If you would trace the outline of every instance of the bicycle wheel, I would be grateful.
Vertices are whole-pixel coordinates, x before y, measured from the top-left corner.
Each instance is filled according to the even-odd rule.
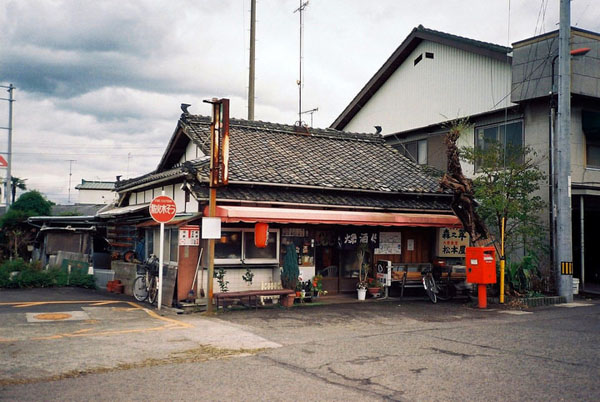
[[[439,300],[446,301],[450,300],[454,297],[456,293],[456,289],[454,285],[455,284],[444,282],[436,282],[437,292],[437,297]]]
[[[150,304],[154,304],[156,302],[158,294],[157,282],[157,278],[155,276],[151,276],[150,283],[148,289],[148,301]]]
[[[426,276],[423,280],[425,289],[428,296],[432,302],[433,303],[437,303],[437,296],[435,290],[435,283],[433,277],[429,276]]]
[[[145,276],[139,276],[134,280],[133,287],[133,295],[135,299],[141,302],[145,301],[148,297],[148,289]]]

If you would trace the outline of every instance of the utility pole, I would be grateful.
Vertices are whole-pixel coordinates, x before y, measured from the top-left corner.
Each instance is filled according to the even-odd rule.
[[[304,4],[302,0],[299,0],[299,7],[293,12],[299,12],[300,27],[299,42],[299,77],[297,81],[299,92],[298,120],[298,125],[302,127],[302,71],[303,39],[303,13],[304,9],[308,6],[308,1],[304,2]]]
[[[248,120],[254,120],[254,113],[255,91],[255,48],[256,26],[256,0],[251,0],[251,10],[250,33],[250,44],[249,67],[249,76],[248,99]]]
[[[556,135],[555,151],[556,197],[556,249],[557,247],[555,266],[557,288],[559,296],[564,296],[568,302],[572,302],[572,233],[571,210],[571,193],[570,188],[571,174],[570,151],[571,153],[570,138],[571,106],[570,97],[571,93],[570,86],[570,0],[560,0],[559,52],[558,103],[558,129]]]
[[[68,204],[70,204],[71,186],[72,170],[72,166],[73,162],[76,162],[76,160],[67,160],[69,163],[69,175],[68,194]]]
[[[3,88],[7,88],[7,92],[9,93],[9,98],[0,98],[1,100],[5,100],[9,102],[9,108],[8,127],[2,127],[8,131],[7,161],[7,173],[5,185],[5,197],[7,210],[11,203],[12,185],[11,167],[12,169],[12,131],[13,104],[14,100],[13,96],[13,92],[15,88],[12,83],[7,86],[0,86]]]

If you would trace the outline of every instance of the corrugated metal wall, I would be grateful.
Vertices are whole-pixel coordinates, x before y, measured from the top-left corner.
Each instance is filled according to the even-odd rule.
[[[509,101],[511,71],[508,63],[448,46],[430,42],[422,42],[346,127],[345,131],[374,132],[374,125],[382,126],[383,134],[387,134],[425,126],[456,118],[503,108]],[[421,54],[422,58],[415,66],[414,61]],[[427,58],[426,52],[433,53],[433,59]]]

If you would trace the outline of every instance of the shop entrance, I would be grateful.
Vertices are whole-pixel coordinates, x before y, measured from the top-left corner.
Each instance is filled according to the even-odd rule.
[[[334,231],[330,230],[325,231],[316,231],[316,238],[315,261],[315,274],[323,276],[323,289],[327,291],[329,295],[338,293],[339,269],[340,254],[336,244],[336,237]]]
[[[582,219],[579,199],[575,199],[574,205],[572,230],[573,244],[574,277],[582,279],[585,284],[580,284],[580,288],[593,292],[600,292],[600,265],[594,251],[594,246],[600,242],[600,233],[597,229],[600,225],[600,196],[584,196],[584,210],[583,221],[585,234],[584,235],[584,259],[585,257],[584,273],[581,272],[581,248],[582,244],[581,237],[581,229]]]

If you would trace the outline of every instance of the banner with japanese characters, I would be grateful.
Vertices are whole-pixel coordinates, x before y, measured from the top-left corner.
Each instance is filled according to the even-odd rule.
[[[468,247],[470,242],[469,234],[464,229],[448,228],[438,228],[437,242],[438,246],[437,255],[439,257],[465,257],[466,247]]]
[[[361,244],[367,244],[369,249],[377,248],[379,245],[379,234],[378,232],[363,230],[357,230],[355,231],[346,231],[342,233],[338,237],[338,247],[344,249],[356,249]]]

